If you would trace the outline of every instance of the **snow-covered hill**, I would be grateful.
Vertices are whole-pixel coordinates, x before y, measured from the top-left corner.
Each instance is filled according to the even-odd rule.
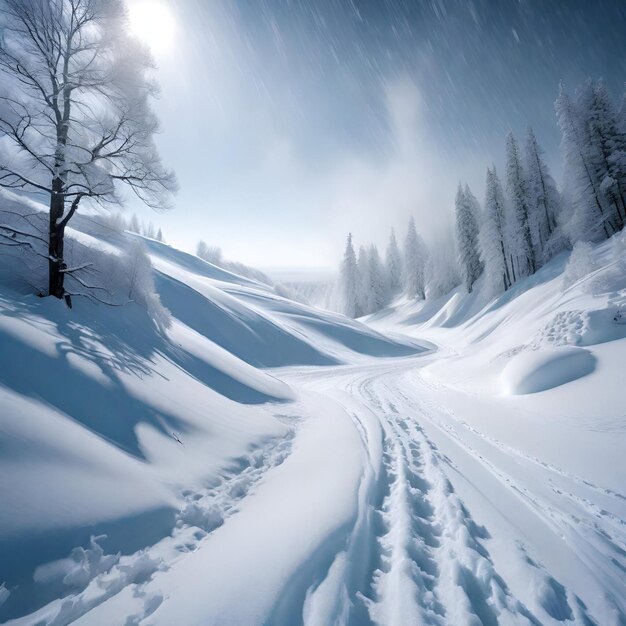
[[[626,236],[622,234],[594,247],[589,258],[579,259],[578,251],[563,253],[535,274],[495,299],[486,299],[478,286],[470,296],[461,286],[439,299],[423,302],[410,302],[405,299],[379,313],[366,318],[367,324],[384,332],[393,331],[428,339],[453,353],[427,368],[430,376],[466,389],[487,391],[495,395],[504,394],[516,395],[548,390],[590,374],[589,385],[594,386],[598,382],[593,374],[599,372],[605,384],[607,376],[624,374],[618,357],[623,354],[626,332]],[[622,400],[619,395],[610,399],[612,409],[617,410]],[[617,390],[617,386],[602,384],[607,402],[606,391]],[[566,387],[568,398],[575,386]]]
[[[160,242],[143,240],[153,265],[154,288],[173,319],[167,330],[136,304],[111,307],[77,298],[71,312],[59,302],[22,294],[6,284],[0,290],[0,621],[12,624],[182,624],[186,625],[263,624],[579,624],[616,625],[626,624],[626,462],[626,396],[623,392],[626,326],[613,319],[626,304],[626,246],[616,238],[593,249],[592,264],[563,278],[569,255],[562,255],[498,299],[487,302],[459,290],[428,304],[402,301],[360,323],[293,302],[264,285],[223,270]],[[106,232],[79,218],[71,236],[82,245],[120,251],[134,235]]]
[[[71,311],[57,301],[21,294],[4,285],[0,289],[0,549],[1,619],[21,616],[60,596],[80,589],[112,560],[100,562],[89,549],[89,536],[108,535],[98,542],[107,553],[132,553],[165,537],[184,546],[193,539],[171,539],[171,535],[200,533],[186,530],[193,521],[211,530],[229,511],[218,507],[209,513],[190,494],[205,493],[218,476],[239,474],[247,465],[251,477],[238,477],[230,488],[236,497],[229,504],[244,496],[255,477],[252,467],[268,459],[277,463],[291,431],[279,417],[298,395],[290,386],[262,368],[292,365],[326,365],[361,361],[369,355],[411,355],[421,350],[413,341],[392,341],[357,323],[293,303],[276,295],[269,287],[225,271],[161,243],[145,240],[153,264],[156,289],[173,316],[169,330],[158,329],[145,310],[134,304],[117,308],[77,299]],[[107,232],[85,217],[71,234],[73,241],[114,251],[135,236]],[[88,551],[54,566],[38,570],[42,564],[67,557],[78,546],[87,546]]]

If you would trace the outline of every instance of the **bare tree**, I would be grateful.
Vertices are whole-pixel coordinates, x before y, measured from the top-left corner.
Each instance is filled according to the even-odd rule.
[[[64,284],[65,275],[73,270],[64,263],[64,237],[66,227],[85,198],[103,205],[120,203],[120,184],[125,184],[144,202],[155,209],[167,207],[176,183],[174,174],[163,167],[153,139],[158,129],[158,122],[150,107],[150,98],[156,95],[158,89],[150,77],[153,64],[148,50],[129,34],[125,9],[121,0],[3,0],[0,6],[2,37],[0,44],[0,71],[4,75],[0,98],[0,133],[5,139],[0,156],[0,185],[41,195],[49,199],[48,266],[48,294],[70,302]],[[9,232],[12,238],[25,245],[29,245],[29,233]]]

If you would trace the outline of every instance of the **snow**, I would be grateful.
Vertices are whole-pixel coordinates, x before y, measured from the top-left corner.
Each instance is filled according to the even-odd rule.
[[[596,360],[592,353],[588,350],[571,346],[561,346],[556,348],[545,349],[535,352],[525,352],[515,355],[507,364],[502,373],[502,378],[508,392],[512,394],[524,394],[544,391],[575,380],[593,372],[595,368]]]
[[[294,302],[267,285],[225,270],[159,242],[146,240],[156,292],[173,317],[168,328],[156,323],[142,306],[107,307],[80,299],[70,312],[58,302],[17,293],[9,284],[0,286],[0,621],[13,625],[110,624],[304,624],[308,626],[392,624],[590,624],[617,626],[625,621],[626,419],[623,388],[626,329],[617,312],[626,308],[623,239],[588,246],[589,258],[563,281],[570,254],[562,253],[498,298],[487,298],[482,277],[469,295],[462,286],[429,301],[400,299],[360,322]],[[137,235],[103,233],[78,220],[75,237],[88,247],[104,239],[112,254]]]

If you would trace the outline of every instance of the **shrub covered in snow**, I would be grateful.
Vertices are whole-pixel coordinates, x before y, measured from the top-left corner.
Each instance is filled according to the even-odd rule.
[[[216,266],[239,275],[262,283],[273,287],[273,281],[264,273],[257,269],[238,262],[230,261],[224,259],[221,248],[217,246],[210,246],[203,241],[199,241],[196,250],[196,256]]]
[[[579,280],[594,271],[595,265],[592,256],[592,249],[590,244],[579,240],[574,246],[563,275],[563,289],[567,289],[573,285]]]
[[[626,290],[626,230],[612,237],[611,246],[611,262],[593,277],[589,285],[589,291],[594,295],[608,294],[614,292]],[[626,301],[621,303],[626,306]]]
[[[35,571],[34,576],[35,581],[41,583],[49,583],[59,579],[63,585],[77,591],[85,589],[91,580],[100,574],[107,572],[120,561],[120,553],[106,555],[99,542],[107,538],[105,534],[99,536],[90,536],[90,548],[77,547],[73,549],[69,557],[39,566]]]
[[[143,243],[138,240],[127,241],[127,247],[118,254],[112,254],[100,251],[95,254],[94,263],[95,286],[89,286],[85,295],[89,297],[98,299],[110,304],[120,305],[135,303],[146,310],[159,328],[168,328],[171,323],[171,317],[169,311],[163,306],[155,289],[151,263]],[[84,287],[86,283],[80,284]]]

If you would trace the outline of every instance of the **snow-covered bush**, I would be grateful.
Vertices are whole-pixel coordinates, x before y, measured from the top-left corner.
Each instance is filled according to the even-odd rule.
[[[579,280],[594,271],[595,265],[592,256],[592,247],[588,242],[578,241],[573,248],[570,257],[563,274],[563,289],[569,288]]]
[[[212,264],[220,266],[223,260],[222,249],[216,246],[210,246],[203,241],[199,241],[197,247],[196,253],[198,257]]]
[[[613,237],[611,243],[611,252],[613,260],[618,262],[622,261],[626,261],[626,229]]]
[[[614,236],[611,241],[611,263],[607,265],[596,275],[595,275],[588,286],[590,294],[597,295],[619,292],[626,289],[626,230]]]
[[[203,241],[199,241],[196,250],[196,255],[203,260],[223,269],[239,275],[262,283],[272,287],[274,282],[264,273],[245,264],[224,259],[222,251],[218,246],[210,246]]]
[[[117,254],[95,248],[79,247],[79,254],[71,254],[76,267],[89,264],[85,269],[89,279],[73,273],[68,276],[68,288],[76,293],[107,304],[119,306],[134,303],[145,309],[159,328],[168,328],[171,323],[170,313],[161,303],[155,289],[151,263],[142,242],[137,240],[129,240],[126,247]],[[82,259],[76,258],[80,254]]]
[[[39,566],[34,573],[35,582],[48,583],[58,580],[62,581],[63,585],[75,591],[80,591],[86,588],[90,581],[100,574],[107,572],[120,561],[120,553],[106,555],[99,543],[107,538],[105,534],[98,536],[90,536],[90,548],[77,547],[73,549],[69,557]]]

